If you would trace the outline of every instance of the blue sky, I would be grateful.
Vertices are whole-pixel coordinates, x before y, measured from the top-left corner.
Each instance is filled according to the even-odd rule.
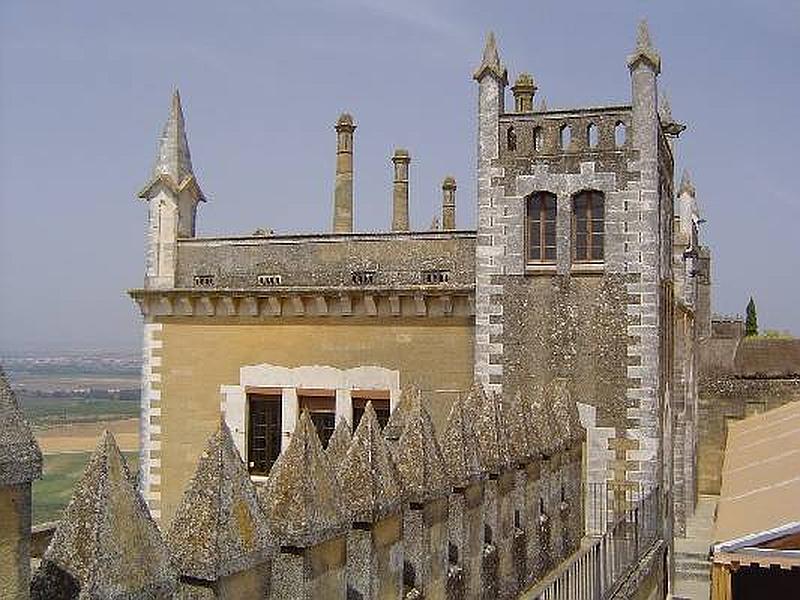
[[[333,123],[341,110],[351,111],[357,122],[355,168],[356,227],[361,230],[386,229],[390,222],[390,154],[397,145],[412,152],[412,225],[426,229],[439,206],[441,178],[450,173],[458,179],[458,225],[475,226],[475,85],[471,79],[488,29],[496,31],[502,57],[513,79],[521,70],[533,73],[550,108],[628,101],[630,82],[624,59],[634,44],[636,21],[646,17],[663,63],[659,85],[669,93],[674,116],[690,125],[679,141],[679,166],[690,166],[706,219],[704,233],[714,252],[714,309],[724,313],[742,313],[751,293],[756,298],[761,326],[800,333],[800,203],[797,190],[800,78],[796,61],[800,51],[800,1],[740,0],[724,2],[615,0],[606,2],[510,1],[497,2],[328,0],[285,2],[37,2],[5,0],[0,7],[0,282],[0,350],[112,348],[137,348],[140,334],[139,312],[123,290],[142,285],[146,207],[134,196],[149,174],[173,86],[181,89],[195,171],[211,201],[199,209],[200,234],[249,233],[261,226],[281,232],[327,230],[330,226],[334,161]]]

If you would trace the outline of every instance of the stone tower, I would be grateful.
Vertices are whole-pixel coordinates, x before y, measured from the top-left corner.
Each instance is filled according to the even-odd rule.
[[[178,238],[194,237],[197,204],[205,199],[193,172],[184,119],[179,92],[176,90],[173,95],[170,113],[160,138],[158,152],[151,177],[138,196],[149,203],[148,216],[147,250],[145,280],[145,288],[173,288],[175,283],[176,242]]]
[[[408,231],[410,227],[409,220],[409,167],[411,160],[410,154],[407,150],[399,148],[395,150],[392,160],[394,167],[393,198],[392,231]]]

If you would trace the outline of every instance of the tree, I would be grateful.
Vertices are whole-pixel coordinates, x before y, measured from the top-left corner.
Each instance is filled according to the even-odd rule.
[[[758,326],[756,308],[755,302],[751,296],[746,309],[745,336],[754,336],[758,335]]]

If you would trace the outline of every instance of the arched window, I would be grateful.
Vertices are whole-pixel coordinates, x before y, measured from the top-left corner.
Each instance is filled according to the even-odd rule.
[[[621,147],[625,145],[627,134],[626,125],[621,121],[616,123],[614,131],[615,143],[616,147]]]
[[[598,146],[599,142],[599,134],[597,126],[593,123],[590,123],[587,128],[587,136],[588,144],[590,148],[594,148]]]
[[[556,195],[546,192],[537,192],[527,198],[526,217],[527,245],[527,263],[551,263],[556,261]]]
[[[598,191],[582,191],[573,198],[573,219],[574,261],[581,262],[602,261],[604,257],[604,195]]]
[[[568,150],[570,146],[572,137],[571,126],[564,124],[566,125],[561,126],[559,133],[560,135],[559,140],[561,149]]]

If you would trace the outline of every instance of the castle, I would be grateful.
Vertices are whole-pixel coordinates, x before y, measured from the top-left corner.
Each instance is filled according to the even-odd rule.
[[[400,597],[510,597],[547,577],[558,563],[577,549],[583,536],[622,536],[627,567],[646,559],[652,572],[669,572],[672,532],[680,534],[696,500],[698,339],[710,333],[710,253],[699,240],[697,194],[687,173],[675,190],[675,157],[683,129],[657,91],[661,60],[643,23],[627,62],[631,83],[630,101],[611,106],[553,109],[535,103],[536,81],[522,72],[511,87],[514,110],[506,109],[507,72],[490,33],[477,69],[477,229],[457,229],[456,180],[444,177],[440,226],[413,231],[409,221],[410,151],[393,152],[392,230],[378,233],[353,232],[356,121],[343,113],[335,124],[336,160],[331,233],[196,237],[197,208],[206,199],[193,171],[180,97],[175,93],[152,175],[140,193],[148,209],[145,286],[130,291],[144,318],[139,494],[126,488],[127,469],[111,438],[103,439],[93,460],[105,479],[82,481],[75,496],[96,499],[99,484],[108,500],[84,510],[73,499],[34,582],[104,590],[85,563],[105,546],[69,553],[81,534],[71,523],[89,519],[100,531],[125,510],[140,532],[120,545],[142,543],[153,565],[136,573],[152,595],[173,593],[179,576],[185,593],[241,594],[306,597]],[[616,566],[591,572],[591,585],[612,585]],[[579,560],[601,564],[598,544]],[[119,597],[106,589],[95,597]]]

